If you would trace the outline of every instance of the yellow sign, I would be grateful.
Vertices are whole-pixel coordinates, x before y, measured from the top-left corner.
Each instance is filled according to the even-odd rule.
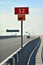
[[[25,15],[23,14],[19,14],[18,16],[18,20],[25,20]]]

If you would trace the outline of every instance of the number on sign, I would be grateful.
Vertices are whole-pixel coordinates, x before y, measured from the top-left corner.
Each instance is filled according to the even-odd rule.
[[[21,13],[21,9],[19,9],[19,15]]]
[[[28,9],[30,8],[26,7],[19,7],[15,8],[15,14],[29,14],[29,10]]]
[[[19,9],[19,14],[24,14],[25,10],[26,9]]]
[[[26,9],[22,9],[22,13],[24,14],[25,10]]]

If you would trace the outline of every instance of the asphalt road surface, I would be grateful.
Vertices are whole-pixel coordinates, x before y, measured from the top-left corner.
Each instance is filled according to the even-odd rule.
[[[20,48],[21,44],[21,37],[16,37],[14,38],[4,39],[0,39],[0,62],[2,62],[4,60],[13,53],[18,49]],[[32,40],[33,39],[37,37],[26,38],[28,37],[24,36],[23,39],[23,44],[27,42],[28,41]]]

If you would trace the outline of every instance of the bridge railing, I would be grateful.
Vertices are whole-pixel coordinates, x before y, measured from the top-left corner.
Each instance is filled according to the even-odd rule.
[[[35,47],[38,43],[39,41],[39,45],[40,44],[39,40],[40,42],[40,37],[39,37],[35,39],[30,41],[29,43],[29,41],[25,44],[23,45],[23,49],[19,48],[18,50],[8,57],[3,61],[0,63],[0,65],[27,65],[27,63],[31,53]],[[22,56],[21,57],[21,55],[22,55]],[[21,62],[21,60],[22,60],[22,61]]]

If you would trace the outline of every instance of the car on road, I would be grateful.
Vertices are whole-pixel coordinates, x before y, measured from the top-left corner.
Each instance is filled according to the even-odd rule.
[[[30,38],[29,34],[28,36],[27,34],[27,38]]]

